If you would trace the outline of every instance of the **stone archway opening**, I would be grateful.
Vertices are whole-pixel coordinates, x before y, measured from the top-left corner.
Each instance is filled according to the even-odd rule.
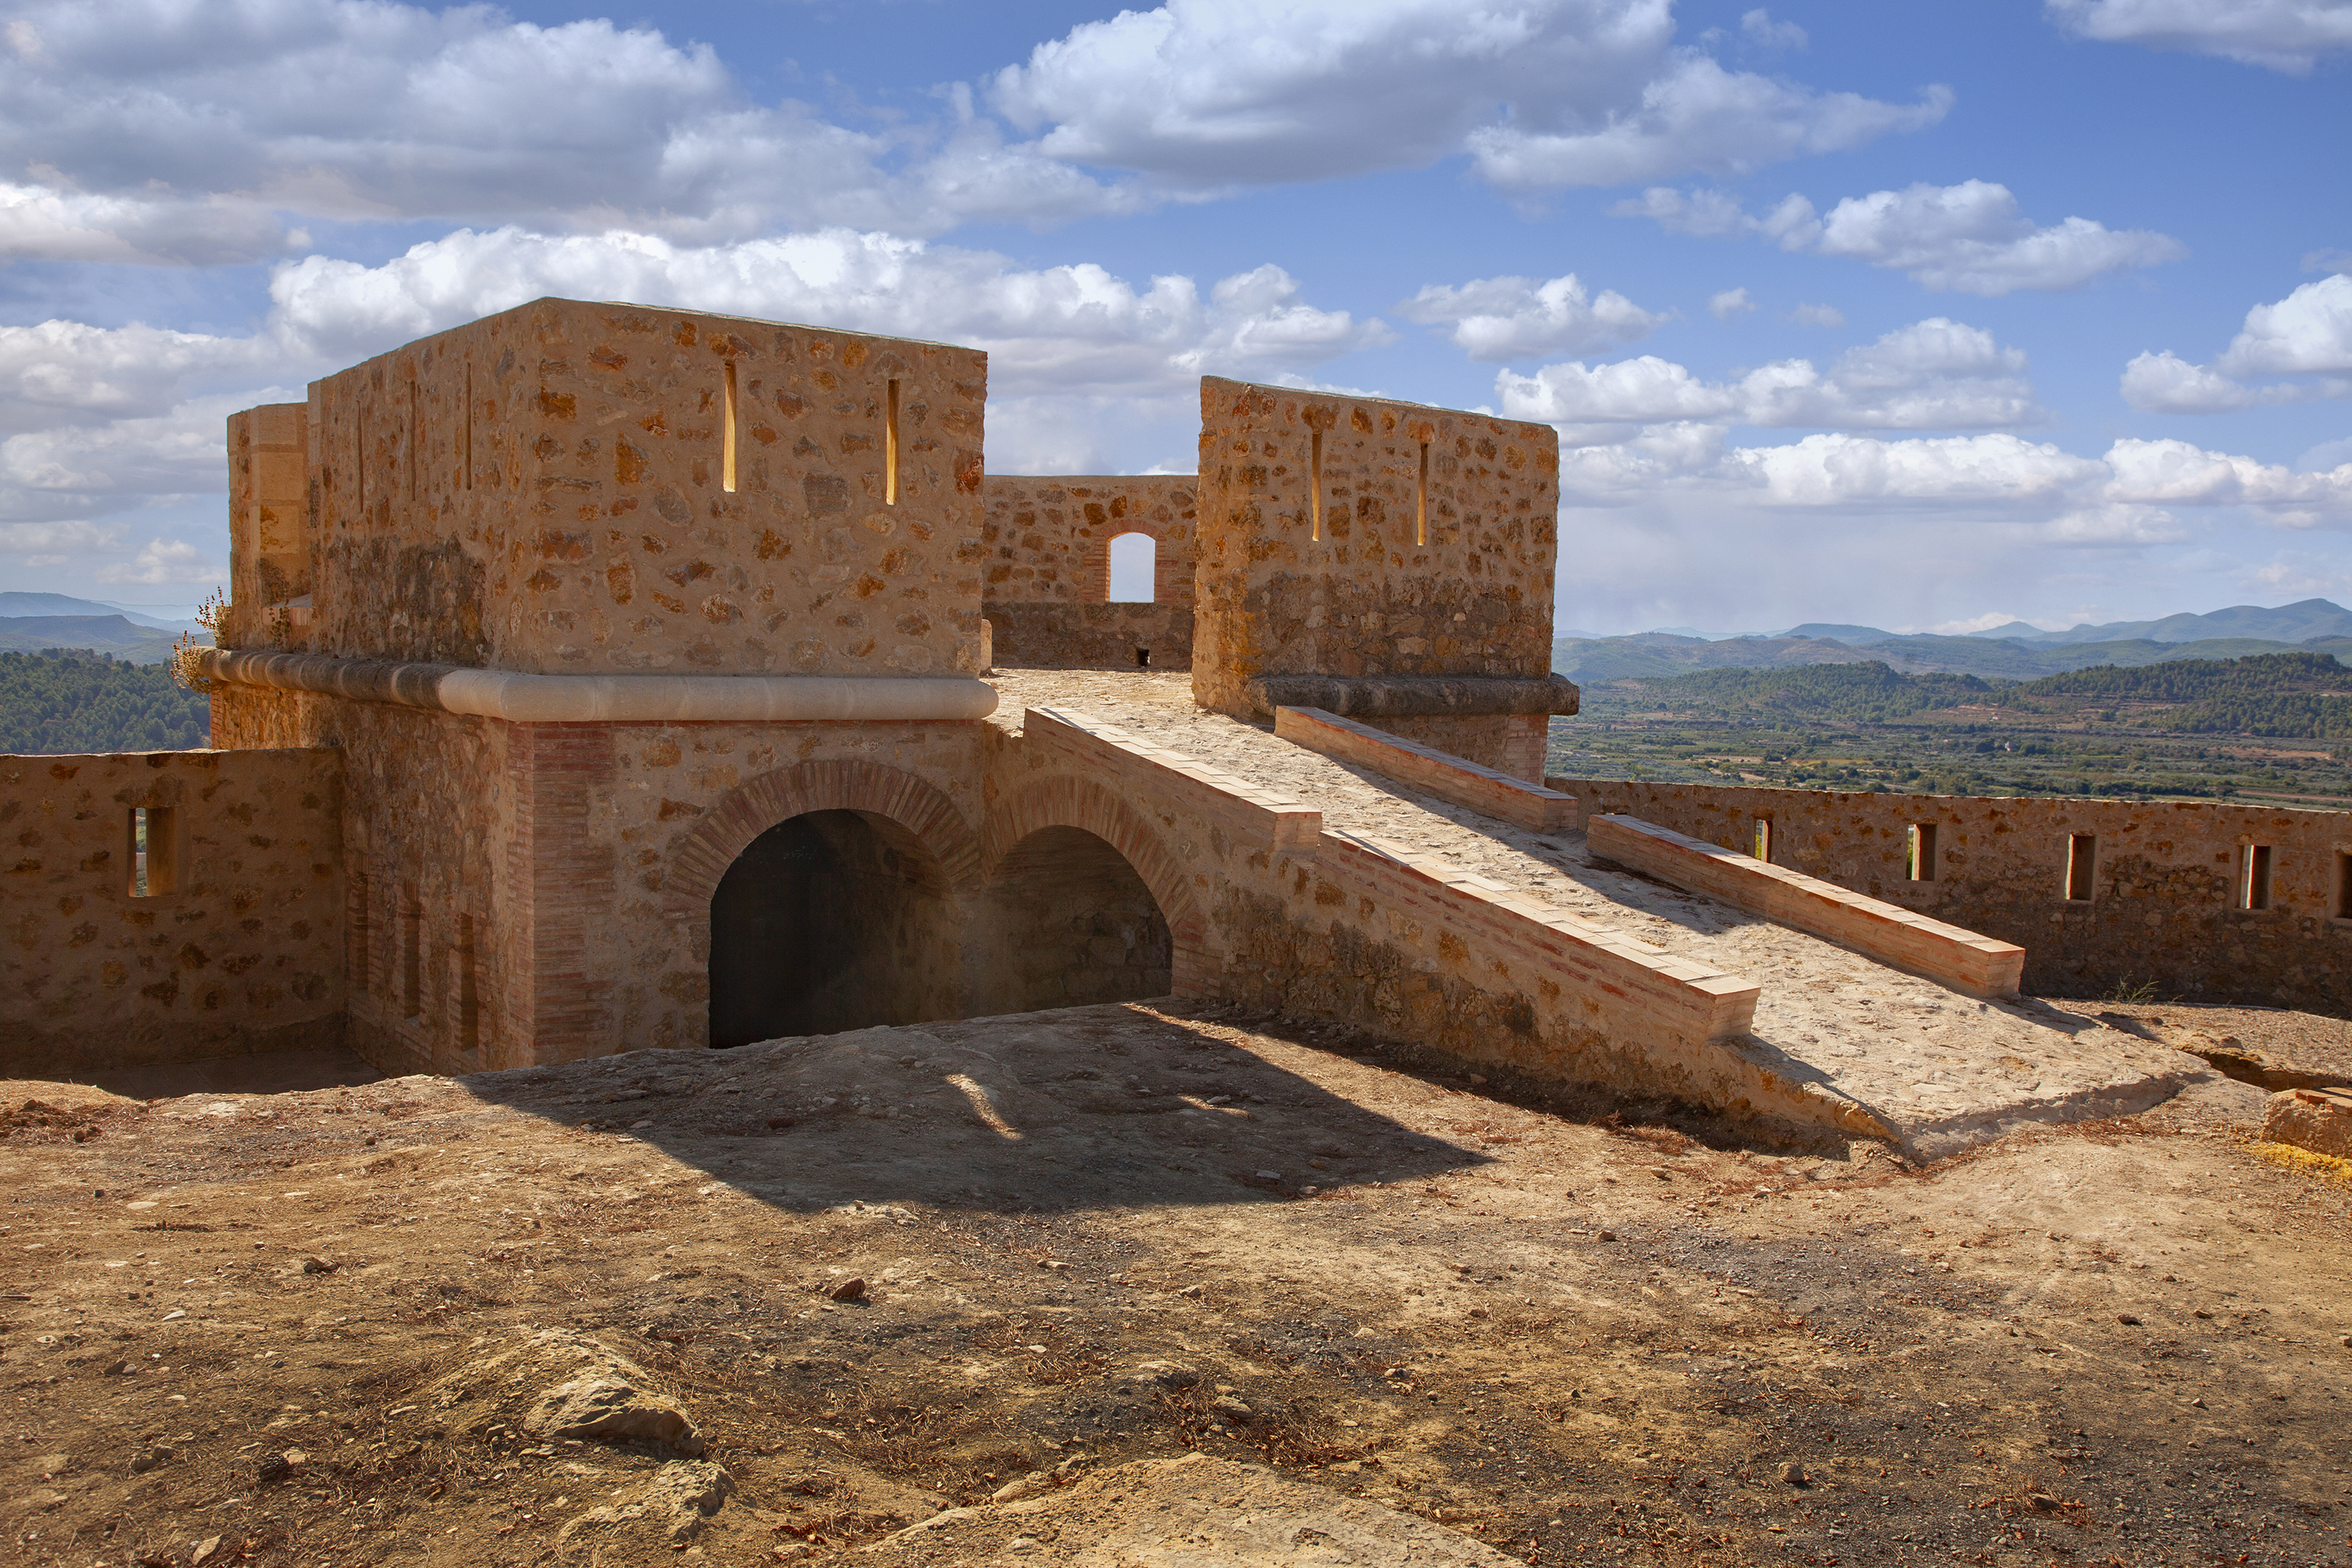
[[[1004,1014],[1161,996],[1171,991],[1173,945],[1169,921],[1136,868],[1109,842],[1079,827],[1055,825],[1029,833],[1003,858],[981,900],[982,920],[976,935],[974,1002],[977,1015]]]
[[[794,816],[769,828],[745,847],[721,878],[710,899],[709,1042],[719,1048],[781,1037],[957,1016],[958,923],[948,883],[935,858],[903,826],[875,813],[829,808]]]

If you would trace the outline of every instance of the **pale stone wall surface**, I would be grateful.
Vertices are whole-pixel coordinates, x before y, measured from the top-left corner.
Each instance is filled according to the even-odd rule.
[[[343,656],[403,658],[529,671],[916,675],[977,672],[980,657],[980,500],[986,355],[973,350],[688,312],[544,299],[423,340],[313,384],[308,409],[315,624],[297,647]],[[890,494],[892,384],[897,385],[897,492]]]
[[[335,1045],[341,1038],[344,999],[342,944],[341,754],[330,749],[0,756],[0,828],[7,842],[0,898],[0,1075],[26,1077],[84,1071],[97,1067]],[[133,807],[168,809],[175,845],[168,890],[135,897],[129,891],[130,815]]]
[[[1108,595],[1108,545],[1113,538],[1132,533],[1144,533],[1157,542],[1153,603],[1191,605],[1196,561],[1196,479],[1191,475],[1032,477],[992,474],[984,476],[982,541],[986,553],[984,597],[988,603],[1099,603]]]
[[[1773,862],[2025,948],[2024,990],[2053,995],[2098,995],[2121,984],[2152,984],[2159,994],[2196,1001],[2240,1001],[2345,1015],[2352,1012],[2352,921],[2335,918],[2344,855],[2352,852],[2352,814],[2199,803],[1928,796],[1551,778],[1550,784],[1578,797],[1584,819],[1605,812],[1637,817],[1728,848],[1749,849],[1758,818],[1770,819]],[[2242,847],[2272,848],[2270,908],[2238,909],[2234,893]],[[1915,823],[1937,826],[1935,879],[1913,882],[1906,877],[1907,829]],[[2096,840],[2091,899],[2064,897],[2071,835]]]
[[[1202,383],[1199,606],[1195,651],[1195,696],[1205,708],[1240,717],[1259,716],[1245,687],[1254,676],[1549,676],[1558,494],[1558,435],[1549,426],[1424,406],[1209,379]]]
[[[225,629],[230,641],[268,643],[272,636],[268,609],[312,592],[306,404],[267,405],[231,415],[226,426],[229,476],[231,621]]]
[[[988,616],[992,631],[992,664],[998,668],[1187,670],[1192,663],[1193,613],[1192,604],[1038,602],[989,605]]]

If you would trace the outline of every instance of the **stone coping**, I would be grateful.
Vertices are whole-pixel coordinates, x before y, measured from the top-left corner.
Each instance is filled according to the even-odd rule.
[[[1988,937],[1634,817],[1603,814],[1588,819],[1588,853],[1822,938],[1979,998],[2013,998],[2018,994],[2025,953],[2021,946]]]
[[[1249,699],[1262,712],[1269,715],[1281,707],[1311,708],[1350,718],[1390,718],[1539,714],[1573,715],[1579,711],[1580,689],[1559,674],[1528,677],[1462,676],[1340,676],[1296,674],[1257,676],[1245,683]]]
[[[1575,798],[1433,747],[1315,708],[1278,707],[1274,729],[1276,737],[1372,771],[1442,798],[1535,831],[1556,832],[1573,826],[1578,804]]]
[[[549,675],[474,668],[431,663],[213,648],[198,653],[201,672],[215,680],[436,710],[522,723],[601,722],[978,721],[993,711],[998,700],[993,687],[973,677],[707,676],[687,675]]]

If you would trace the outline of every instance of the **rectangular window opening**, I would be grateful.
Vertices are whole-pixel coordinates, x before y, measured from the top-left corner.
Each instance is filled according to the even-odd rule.
[[[354,432],[356,460],[354,467],[356,503],[362,525],[366,520],[367,494],[367,474],[369,464],[367,405],[363,398],[356,402],[354,412]]]
[[[126,825],[126,895],[133,898],[152,897],[171,893],[175,885],[176,837],[174,810],[168,807],[133,807],[129,810]]]
[[[1935,879],[1937,824],[1917,824],[1910,826],[1908,835],[1907,872],[1909,879],[1915,881],[1927,881]]]
[[[2271,901],[2273,847],[2259,845],[2243,845],[2240,849],[2237,905],[2242,910],[2257,910],[2269,909]]]
[[[403,1016],[412,1019],[422,1016],[422,910],[415,887],[404,887],[400,917],[401,937],[401,998]]]
[[[404,457],[407,499],[412,502],[416,500],[418,488],[418,455],[422,434],[419,414],[419,394],[416,380],[412,376],[408,382],[408,418],[406,447]]]
[[[465,373],[465,408],[462,425],[461,475],[463,489],[469,491],[473,489],[474,446],[473,371],[468,363]]]
[[[1135,649],[1137,668],[1150,668],[1151,655],[1149,647],[1139,647]]]
[[[1769,817],[1755,818],[1753,826],[1752,857],[1767,864],[1772,863],[1772,823]]]
[[[2064,899],[2074,901],[2089,901],[2093,897],[2096,858],[2096,840],[2095,835],[2073,834],[2069,836],[2064,889]]]
[[[1428,443],[1423,441],[1420,445],[1419,471],[1416,496],[1416,546],[1427,545],[1427,493],[1430,458]]]
[[[1322,489],[1322,435],[1318,431],[1312,433],[1310,449],[1310,540],[1317,542],[1322,541],[1323,505]]]
[[[2339,851],[2336,857],[2336,881],[2334,903],[2334,915],[2336,920],[2352,921],[2352,852]]]
[[[897,505],[899,489],[899,383],[896,378],[887,382],[885,428],[885,504]]]
[[[721,479],[723,492],[733,493],[737,490],[738,437],[738,378],[736,363],[730,360],[724,364]]]
[[[479,1044],[479,1016],[477,977],[475,923],[470,913],[457,916],[457,979],[459,1046],[461,1050],[469,1054],[478,1050]]]

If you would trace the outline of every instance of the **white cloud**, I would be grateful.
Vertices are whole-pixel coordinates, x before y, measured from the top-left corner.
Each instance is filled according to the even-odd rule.
[[[2298,287],[2284,300],[2253,306],[2248,312],[2244,325],[2218,362],[2221,369],[2231,375],[2352,373],[2352,276],[2337,274]]]
[[[995,254],[845,229],[698,248],[637,233],[551,237],[509,228],[482,235],[463,230],[374,268],[316,256],[279,268],[271,285],[281,329],[316,353],[345,361],[547,294],[677,306],[963,342],[990,351],[992,388],[1010,394],[1164,391],[1205,371],[1263,378],[1391,340],[1385,323],[1309,306],[1283,269],[1269,265],[1218,281],[1204,300],[1192,279],[1168,274],[1139,289],[1093,263],[1027,270]]]
[[[1755,310],[1759,307],[1744,286],[1712,295],[1707,303],[1707,310],[1719,321],[1727,321],[1737,315]]]
[[[131,561],[100,566],[94,574],[102,583],[131,584],[207,584],[221,581],[226,574],[226,563],[207,556],[195,546],[184,541],[154,538]]]
[[[1776,361],[1733,382],[1710,383],[1693,375],[1685,367],[1651,355],[1591,367],[1580,362],[1546,365],[1530,376],[1502,371],[1496,384],[1500,407],[1510,416],[1570,425],[1705,423],[1787,427],[1954,428],[2011,426],[2040,420],[2022,352],[2000,347],[1987,331],[1935,317],[1886,334],[1870,346],[1849,350],[1823,372],[1808,360]]]
[[[1842,331],[1848,324],[1843,313],[1832,306],[1822,304],[1801,303],[1790,311],[1788,319],[1798,324]]]
[[[2063,29],[2092,39],[2215,55],[2294,75],[2306,75],[2324,55],[2352,48],[2352,0],[2045,0],[2046,14]]]
[[[1741,32],[1752,46],[1773,50],[1801,50],[1808,47],[1809,39],[1805,30],[1794,22],[1775,22],[1765,8],[1756,8],[1744,13],[1741,17]]]
[[[2338,378],[2352,374],[2352,277],[2335,275],[2299,287],[2284,300],[2253,306],[2229,347],[2210,367],[2192,364],[2170,351],[2140,353],[2128,363],[2121,379],[2120,391],[2129,405],[2145,411],[2180,414],[2211,413],[2322,397],[2352,396],[2352,381]],[[2313,377],[2317,379],[2255,386],[2241,378],[2265,375]]]
[[[2252,506],[2288,526],[2309,526],[2329,520],[2352,521],[2352,461],[2326,471],[2305,472],[2239,456],[2211,451],[2184,441],[2125,439],[2115,442],[2105,458],[2113,477],[2104,491],[2107,500],[2158,505]]]
[[[1665,0],[1169,0],[1163,6],[1081,25],[992,79],[990,101],[1047,155],[1198,188],[1331,177],[1428,163],[1466,149],[1488,181],[1515,192],[1671,176],[1670,171],[1745,170],[1798,154],[1843,149],[1940,120],[1951,102],[1948,90],[1931,88],[1916,105],[1895,105],[1728,71],[1702,52],[1674,47],[1675,19]]]
[[[2013,195],[2001,184],[1972,179],[1948,187],[1923,184],[1841,200],[1824,218],[1803,195],[1790,195],[1767,215],[1752,217],[1722,193],[1656,187],[1612,209],[1620,216],[1649,216],[1672,231],[1710,237],[1754,234],[1788,250],[1854,258],[1874,267],[1904,271],[1928,289],[1999,297],[2020,289],[2068,290],[2122,268],[2158,265],[2187,254],[2178,241],[2148,230],[2110,230],[2095,221],[2072,216],[2055,226],[2038,226],[2021,213]]]
[[[2138,546],[2184,542],[2192,537],[2191,531],[2173,514],[2160,508],[2128,502],[2111,501],[2064,512],[2046,525],[2042,532],[2049,542],[2074,547]]]
[[[1595,300],[1573,273],[1538,284],[1526,278],[1506,277],[1475,280],[1461,286],[1428,285],[1396,310],[1408,320],[1427,325],[1452,325],[1451,340],[1475,360],[1494,363],[1559,353],[1580,353],[1612,343],[1636,341],[1672,318],[1644,310],[1614,290],[1605,290]]]

